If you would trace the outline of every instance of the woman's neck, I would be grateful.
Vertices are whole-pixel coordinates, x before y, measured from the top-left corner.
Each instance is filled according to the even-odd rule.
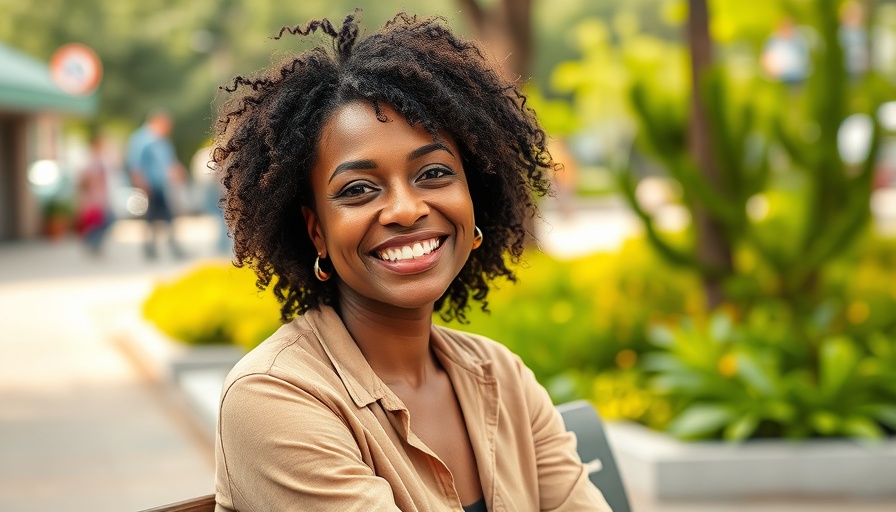
[[[430,334],[432,322],[433,304],[423,308],[408,309],[382,304],[372,304],[362,300],[341,294],[339,301],[340,307],[340,315],[344,324],[373,370],[388,385],[399,385],[417,388],[425,383],[433,371],[438,371],[438,362],[430,347]]]

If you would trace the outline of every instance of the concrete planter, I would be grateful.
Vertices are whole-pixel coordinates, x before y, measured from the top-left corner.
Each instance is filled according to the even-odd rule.
[[[115,338],[136,363],[153,378],[172,385],[182,392],[207,432],[213,435],[217,419],[217,404],[226,375],[245,353],[241,348],[231,345],[189,345],[173,339],[163,333],[136,314],[128,314],[121,318],[113,334]]]
[[[896,497],[896,439],[864,444],[842,439],[809,440],[800,442],[780,440],[760,440],[735,444],[720,442],[683,442],[634,423],[608,423],[608,437],[628,491],[658,500],[719,500],[765,498],[778,496],[824,498],[844,498],[875,499]]]

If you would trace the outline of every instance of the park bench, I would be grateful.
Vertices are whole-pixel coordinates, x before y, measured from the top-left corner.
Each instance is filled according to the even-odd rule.
[[[602,422],[593,406],[588,401],[580,400],[556,406],[563,418],[566,429],[576,434],[577,442],[577,450],[589,473],[590,479],[601,491],[614,512],[630,512],[630,507],[620,474],[606,437]],[[213,493],[179,502],[149,509],[142,512],[215,512],[215,497]]]

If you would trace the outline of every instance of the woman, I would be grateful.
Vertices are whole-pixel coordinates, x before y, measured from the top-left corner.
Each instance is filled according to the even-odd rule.
[[[531,193],[546,193],[553,165],[542,132],[515,86],[501,80],[473,43],[458,38],[437,21],[399,15],[382,30],[361,39],[354,14],[337,30],[327,19],[280,31],[304,36],[319,30],[333,39],[333,52],[317,47],[291,58],[259,79],[236,78],[230,91],[245,90],[221,114],[213,159],[225,182],[225,214],[234,240],[235,264],[254,267],[260,288],[271,286],[282,303],[283,327],[243,359],[229,375],[222,396],[216,448],[218,510],[467,510],[609,510],[601,494],[590,482],[576,454],[574,437],[567,433],[546,392],[517,357],[492,340],[431,325],[433,312],[463,320],[469,299],[484,300],[492,278],[514,276],[505,262],[520,258],[525,235],[524,220],[534,213]]]

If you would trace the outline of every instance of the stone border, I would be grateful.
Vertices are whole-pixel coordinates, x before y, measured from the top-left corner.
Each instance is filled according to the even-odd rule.
[[[896,497],[896,439],[864,443],[841,439],[824,439],[800,441],[772,440],[758,440],[739,443],[711,442],[683,442],[635,423],[621,422],[607,422],[608,437],[627,488],[631,492],[649,496],[658,501],[673,500],[734,499],[769,497],[773,496],[844,497],[868,499]]]
[[[246,353],[240,348],[232,345],[187,345],[171,338],[146,321],[137,312],[129,312],[122,315],[113,330],[113,336],[135,361],[153,378],[173,386],[184,395],[208,434],[214,436],[218,412],[217,408],[223,382],[231,369]]]

